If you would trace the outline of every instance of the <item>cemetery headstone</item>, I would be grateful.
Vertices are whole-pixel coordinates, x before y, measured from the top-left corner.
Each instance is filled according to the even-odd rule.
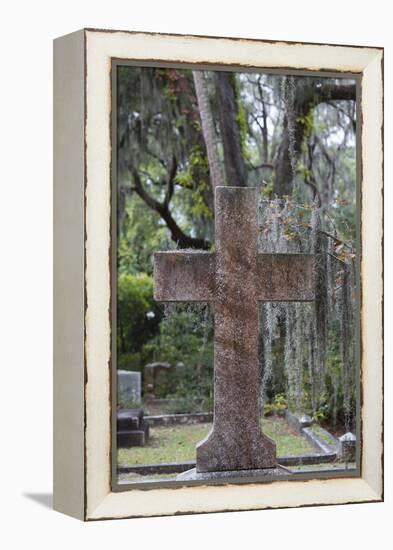
[[[155,253],[154,262],[155,300],[165,302],[210,302],[214,304],[214,417],[213,427],[209,435],[197,445],[196,471],[191,471],[181,478],[198,479],[214,478],[245,470],[256,473],[261,473],[277,471],[275,443],[261,431],[258,394],[259,380],[258,353],[258,301],[310,301],[314,299],[314,269],[312,256],[299,254],[258,254],[258,231],[257,194],[255,188],[229,187],[217,187],[215,197],[215,253],[171,251]]]
[[[141,403],[141,373],[139,372],[123,370],[118,370],[117,373],[118,399],[118,403],[124,407],[124,404],[129,406],[130,404],[135,405]]]
[[[122,409],[117,411],[117,448],[127,448],[135,446],[143,446],[148,442],[149,436],[149,425],[144,419],[144,414],[142,409]]]
[[[154,362],[146,365],[144,369],[144,394],[145,398],[154,398],[157,385],[159,384],[161,378],[168,375],[168,373],[172,370],[172,366],[168,363],[164,362]]]
[[[312,425],[312,420],[310,416],[304,413],[300,414],[293,413],[286,409],[285,417],[287,422],[296,432],[301,433],[302,429],[308,427]]]

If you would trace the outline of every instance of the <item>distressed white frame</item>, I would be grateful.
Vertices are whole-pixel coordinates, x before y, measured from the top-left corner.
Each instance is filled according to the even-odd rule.
[[[383,296],[382,263],[383,115],[383,50],[378,48],[271,42],[241,39],[201,37],[92,30],[81,31],[85,58],[86,123],[85,128],[85,275],[86,307],[84,324],[85,336],[85,367],[84,418],[79,419],[84,425],[84,468],[80,476],[84,485],[83,502],[68,504],[76,496],[68,494],[64,483],[57,481],[57,508],[87,520],[219,511],[226,510],[240,510],[370,501],[380,501],[383,497],[383,413],[382,300]],[[361,119],[362,172],[361,189],[363,209],[361,223],[362,254],[361,263],[362,292],[361,299],[362,452],[361,477],[356,478],[280,481],[221,486],[190,486],[173,489],[164,487],[145,490],[130,487],[127,491],[111,492],[110,349],[110,254],[111,132],[109,123],[111,114],[111,59],[203,63],[265,68],[340,71],[362,74],[361,93]]]

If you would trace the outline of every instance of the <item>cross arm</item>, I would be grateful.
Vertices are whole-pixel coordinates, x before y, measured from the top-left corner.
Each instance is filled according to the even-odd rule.
[[[176,301],[193,302],[208,302],[214,299],[215,254],[199,251],[195,252],[186,252],[179,250],[180,251],[157,252],[154,255],[154,297],[155,301],[170,302]]]
[[[257,277],[258,301],[311,301],[315,299],[315,269],[314,265],[315,259],[313,255],[309,254],[258,254],[257,267]]]

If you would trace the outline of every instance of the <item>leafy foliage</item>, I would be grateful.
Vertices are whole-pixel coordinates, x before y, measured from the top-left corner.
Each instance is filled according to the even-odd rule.
[[[178,403],[172,412],[193,412],[197,410],[212,410],[213,396],[213,338],[211,313],[208,306],[188,305],[179,304],[167,306],[165,315],[160,325],[160,333],[144,347],[144,352],[172,365],[183,365],[170,376],[166,378],[164,387],[158,387],[156,392],[157,396],[177,397]]]
[[[118,351],[119,355],[138,352],[142,349],[143,345],[158,332],[160,320],[162,316],[162,309],[153,299],[153,282],[152,277],[145,274],[132,275],[124,273],[119,275],[118,280],[118,299],[117,304],[118,326]]]
[[[144,203],[137,195],[133,194],[127,202],[125,209],[123,224],[121,232],[118,239],[118,271],[120,275],[127,274],[137,275],[143,273],[152,275],[153,267],[152,255],[155,250],[164,249],[168,248],[169,244],[167,232],[164,226],[160,223],[160,219],[158,214],[150,209],[147,209]]]

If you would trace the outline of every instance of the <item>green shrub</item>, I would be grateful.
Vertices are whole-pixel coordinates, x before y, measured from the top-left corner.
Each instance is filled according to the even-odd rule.
[[[134,275],[126,274],[119,274],[118,281],[117,318],[118,334],[118,361],[126,361],[121,357],[127,354],[135,354],[141,351],[143,345],[156,335],[159,329],[159,324],[162,317],[162,307],[153,300],[153,278],[145,274]]]
[[[142,372],[147,361],[146,361],[143,352],[137,352],[131,353],[119,354],[117,358],[117,368],[120,370],[126,370]]]
[[[266,416],[275,415],[279,415],[277,416],[283,415],[288,406],[288,402],[286,396],[282,393],[277,393],[264,407],[264,413]]]

